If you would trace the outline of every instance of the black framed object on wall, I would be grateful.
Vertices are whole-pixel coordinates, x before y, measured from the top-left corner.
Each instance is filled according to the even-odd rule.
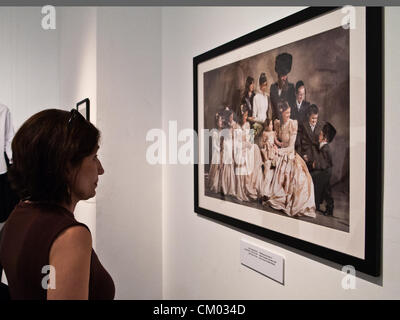
[[[195,149],[194,182],[194,212],[222,222],[250,233],[267,238],[342,265],[352,265],[358,271],[375,276],[380,275],[381,267],[382,210],[383,188],[383,80],[382,76],[383,26],[383,9],[376,7],[310,7],[195,57],[193,61],[194,89],[194,126],[198,139]]]
[[[88,98],[86,98],[80,101],[76,104],[76,109],[84,116],[87,121],[90,121],[90,99]]]

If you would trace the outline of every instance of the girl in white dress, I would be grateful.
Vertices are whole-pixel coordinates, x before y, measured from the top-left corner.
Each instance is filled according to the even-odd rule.
[[[277,158],[278,152],[278,146],[281,145],[277,138],[277,134],[273,129],[273,123],[271,119],[267,119],[264,125],[264,129],[261,136],[259,140],[259,146],[262,158],[263,164],[263,173],[261,187],[261,196],[265,201],[270,195],[270,187],[276,165]]]
[[[250,129],[250,125],[247,120],[248,116],[248,108],[244,104],[241,108],[241,113],[239,117],[240,120],[236,128],[234,136],[235,146],[235,166],[236,198],[241,201],[246,201],[255,200],[259,197],[262,179],[261,162],[261,157],[259,148],[254,142],[254,131]]]
[[[208,178],[208,185],[211,191],[217,193],[221,192],[220,174],[222,166],[221,157],[221,133],[223,126],[223,122],[221,114],[217,112],[216,117],[216,127],[212,131],[212,158]]]
[[[221,137],[223,140],[221,153],[222,165],[220,173],[220,185],[221,191],[224,195],[228,195],[235,196],[235,180],[234,165],[233,146],[234,142],[233,137],[233,131],[236,126],[236,123],[233,119],[233,111],[227,107],[222,113],[223,123],[223,129],[221,132]]]

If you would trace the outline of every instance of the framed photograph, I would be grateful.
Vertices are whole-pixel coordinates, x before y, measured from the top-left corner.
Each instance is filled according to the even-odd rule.
[[[381,268],[381,243],[383,184],[383,82],[382,78],[383,8],[347,7],[310,7],[195,57],[193,61],[194,83],[194,128],[198,136],[194,169],[194,208],[195,212],[255,235],[261,236],[342,265],[351,265],[358,271],[379,277]]]
[[[84,116],[87,121],[90,121],[90,102],[89,98],[87,98],[82,100],[76,104],[76,107],[78,111],[79,112]]]

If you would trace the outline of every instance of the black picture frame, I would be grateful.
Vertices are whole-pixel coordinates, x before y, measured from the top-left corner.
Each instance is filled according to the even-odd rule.
[[[85,98],[77,103],[76,106],[77,111],[81,113],[85,118],[88,121],[90,121],[90,100],[89,98]]]
[[[257,235],[334,262],[341,265],[352,265],[356,270],[375,277],[381,275],[383,186],[383,149],[384,143],[383,128],[384,113],[383,88],[383,7],[367,7],[365,13],[366,45],[365,49],[366,59],[366,81],[365,85],[366,99],[366,131],[365,136],[366,140],[365,149],[366,158],[365,187],[365,246],[364,259],[303,240],[253,224],[199,206],[199,142],[195,146],[194,183],[194,209],[195,213],[215,220],[255,235]],[[193,120],[195,132],[199,135],[199,115],[198,68],[199,64],[257,41],[304,23],[340,8],[341,7],[310,7],[218,47],[193,58],[194,110]]]

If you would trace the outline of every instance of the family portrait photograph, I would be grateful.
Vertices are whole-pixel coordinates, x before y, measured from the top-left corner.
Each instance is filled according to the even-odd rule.
[[[349,230],[349,30],[339,27],[322,33],[204,73],[204,126],[211,131],[209,169],[205,173],[205,195],[275,213],[345,231]]]

